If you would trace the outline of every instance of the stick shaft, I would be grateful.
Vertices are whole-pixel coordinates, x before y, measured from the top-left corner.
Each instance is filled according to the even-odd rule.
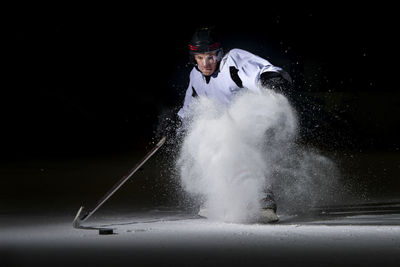
[[[113,194],[128,180],[132,177],[135,172],[141,168],[157,151],[165,142],[166,138],[167,137],[163,137],[152,150],[149,151],[144,157],[144,158],[137,163],[134,168],[131,169],[128,174],[121,178],[97,203],[95,207],[86,214],[80,221],[80,222],[84,222],[85,221],[95,213]]]

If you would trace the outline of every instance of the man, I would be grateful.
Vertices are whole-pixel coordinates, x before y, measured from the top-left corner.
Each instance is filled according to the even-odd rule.
[[[189,85],[186,92],[183,107],[179,110],[178,115],[182,120],[189,115],[190,106],[192,102],[196,97],[201,96],[212,98],[227,106],[231,103],[236,93],[242,90],[264,90],[269,89],[278,91],[282,91],[290,87],[291,79],[287,73],[280,68],[272,65],[271,63],[264,59],[244,50],[238,49],[233,49],[224,55],[222,44],[213,31],[209,28],[201,28],[196,30],[189,44],[189,52],[194,66],[190,74],[190,78]],[[273,195],[271,190],[266,190],[265,197],[262,201],[262,206],[261,215],[262,221],[271,222],[275,222],[279,220],[276,214],[276,206]],[[206,216],[206,210],[200,209],[199,215]]]

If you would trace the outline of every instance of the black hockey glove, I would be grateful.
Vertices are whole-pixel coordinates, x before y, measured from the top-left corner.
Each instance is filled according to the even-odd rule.
[[[282,73],[274,72],[265,72],[260,75],[260,79],[261,85],[265,88],[270,89],[278,93],[282,93],[285,94],[290,92],[291,91],[292,83],[286,79],[280,74]]]

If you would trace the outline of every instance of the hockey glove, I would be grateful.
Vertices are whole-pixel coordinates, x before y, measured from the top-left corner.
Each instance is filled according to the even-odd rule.
[[[284,78],[281,74],[282,73],[274,72],[265,72],[260,75],[260,82],[262,86],[263,87],[274,91],[280,93],[288,93],[291,89],[292,85],[290,81]]]

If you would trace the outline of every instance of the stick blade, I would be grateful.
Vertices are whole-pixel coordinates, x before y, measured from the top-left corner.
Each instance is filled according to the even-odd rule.
[[[81,227],[80,222],[81,222],[80,217],[81,214],[84,207],[82,206],[81,206],[76,215],[72,223],[72,226],[75,228],[79,229]]]

